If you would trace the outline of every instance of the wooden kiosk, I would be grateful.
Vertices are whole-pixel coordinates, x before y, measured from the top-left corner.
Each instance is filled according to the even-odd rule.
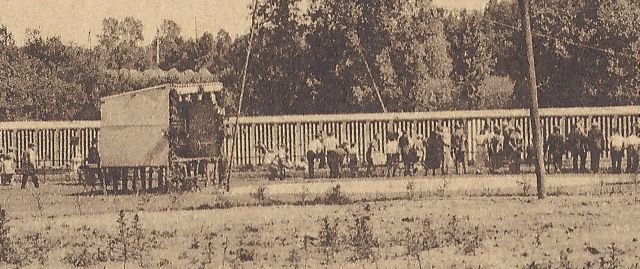
[[[113,192],[132,190],[136,192],[156,190],[164,191],[179,190],[191,190],[199,187],[198,182],[204,180],[206,185],[210,180],[215,181],[217,166],[223,156],[222,147],[224,140],[224,130],[223,88],[220,83],[205,83],[201,84],[168,84],[101,98],[101,123],[98,141],[98,147],[100,155],[101,186],[104,193],[110,186]]]

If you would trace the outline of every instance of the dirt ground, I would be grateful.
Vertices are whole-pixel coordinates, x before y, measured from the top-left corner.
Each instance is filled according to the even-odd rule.
[[[359,180],[346,182],[316,181],[309,183],[302,181],[249,184],[227,195],[209,187],[197,193],[153,195],[80,196],[81,187],[64,183],[50,182],[39,190],[19,190],[15,187],[0,190],[2,207],[6,210],[11,263],[0,263],[0,267],[15,268],[122,268],[125,263],[127,268],[431,268],[637,268],[640,261],[639,239],[640,197],[627,177],[603,176],[563,176],[549,178],[551,196],[541,201],[530,195],[523,197],[525,181],[531,184],[532,176],[503,176],[480,178],[469,177]],[[366,193],[354,193],[363,186],[381,185]],[[288,183],[294,191],[275,191]],[[124,221],[118,224],[119,210],[124,210]],[[562,184],[582,179],[587,183]],[[533,194],[534,185],[526,193]],[[137,223],[133,220],[136,213],[139,219]]]

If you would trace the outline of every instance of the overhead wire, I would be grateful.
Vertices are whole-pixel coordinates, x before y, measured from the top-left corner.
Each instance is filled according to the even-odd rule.
[[[569,44],[574,46],[597,51],[605,53],[614,56],[624,56],[633,59],[638,56],[636,56],[629,54],[600,48],[590,45],[580,43],[570,40],[553,36],[551,35],[535,31],[531,31],[534,36],[538,36],[557,41]],[[521,28],[502,22],[485,18],[481,18],[490,23],[512,29],[517,31],[521,31]]]

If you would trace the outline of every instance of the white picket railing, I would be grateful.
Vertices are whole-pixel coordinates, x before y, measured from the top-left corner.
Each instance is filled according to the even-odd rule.
[[[457,121],[464,122],[469,140],[470,160],[474,159],[475,146],[473,141],[485,124],[500,125],[506,120],[522,128],[526,144],[531,142],[531,133],[527,110],[480,110],[478,111],[455,111],[433,112],[315,115],[239,117],[239,130],[234,151],[233,165],[260,164],[262,157],[256,146],[259,142],[273,148],[285,144],[290,150],[292,158],[301,158],[305,156],[307,144],[319,130],[335,132],[339,142],[355,143],[361,158],[364,154],[365,147],[377,132],[384,138],[387,130],[409,129],[413,134],[427,134],[441,123],[450,127]],[[20,122],[0,122],[0,148],[5,149],[14,148],[19,156],[29,143],[36,144],[40,159],[46,161],[48,166],[63,166],[69,163],[73,157],[72,138],[78,136],[81,155],[85,156],[92,140],[97,138],[100,126],[100,121],[63,121],[35,122],[24,121]],[[557,124],[566,135],[572,125],[579,122],[589,125],[594,121],[599,123],[607,139],[613,126],[618,126],[624,136],[631,133],[640,116],[640,106],[622,106],[616,107],[541,109],[543,133],[545,138]],[[227,153],[232,147],[233,139],[228,139],[223,147]],[[225,122],[230,127],[235,121],[234,117]],[[143,141],[131,141],[137,143]]]

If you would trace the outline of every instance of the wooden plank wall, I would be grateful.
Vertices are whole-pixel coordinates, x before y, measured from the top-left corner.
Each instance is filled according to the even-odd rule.
[[[362,160],[366,146],[378,132],[385,141],[386,137],[386,130],[410,130],[413,135],[420,134],[426,135],[441,123],[451,128],[458,121],[463,121],[469,140],[469,160],[474,160],[476,148],[474,141],[482,128],[486,123],[492,126],[498,126],[507,121],[522,128],[526,145],[532,140],[527,110],[484,110],[482,111],[457,111],[410,113],[315,115],[242,117],[239,120],[239,128],[233,161],[233,165],[261,165],[262,157],[255,146],[263,142],[268,148],[275,148],[279,145],[286,145],[290,150],[292,160],[305,157],[307,144],[318,131],[334,131],[340,142],[355,143]],[[100,125],[99,121],[70,121],[65,122],[0,122],[0,149],[15,148],[19,157],[30,142],[36,144],[40,160],[46,161],[48,167],[55,166],[63,167],[71,162],[73,155],[71,144],[72,137],[80,137],[80,150],[84,158],[92,140],[97,138]],[[607,140],[613,127],[619,126],[624,136],[628,136],[634,129],[640,118],[640,106],[615,107],[541,109],[543,133],[545,138],[550,134],[553,126],[560,126],[563,134],[567,134],[574,123],[589,125],[594,121],[600,125]],[[225,153],[229,152],[234,139],[227,139],[224,146]],[[234,117],[225,123],[230,127],[235,121]]]

